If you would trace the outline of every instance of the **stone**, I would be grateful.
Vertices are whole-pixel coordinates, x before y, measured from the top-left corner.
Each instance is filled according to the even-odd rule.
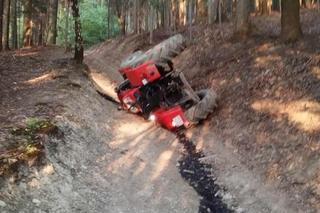
[[[0,207],[5,207],[6,205],[6,203],[4,201],[0,200]]]
[[[33,199],[32,201],[35,205],[39,206],[41,202],[41,201],[37,199]]]

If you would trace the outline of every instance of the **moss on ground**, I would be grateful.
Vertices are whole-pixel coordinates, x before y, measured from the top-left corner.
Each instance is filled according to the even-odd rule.
[[[18,164],[25,162],[34,161],[39,158],[43,155],[43,141],[41,135],[51,135],[58,131],[58,127],[52,123],[52,121],[45,119],[36,118],[32,118],[28,118],[25,123],[23,127],[13,127],[11,130],[11,138],[9,139],[14,140],[13,145],[0,152],[0,175],[4,175],[12,173]]]

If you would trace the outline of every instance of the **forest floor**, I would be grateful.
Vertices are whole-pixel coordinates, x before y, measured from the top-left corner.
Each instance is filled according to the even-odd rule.
[[[216,89],[221,98],[218,111],[209,119],[208,124],[210,132],[214,132],[221,138],[224,145],[232,149],[241,156],[241,162],[263,178],[263,182],[277,186],[279,190],[292,195],[296,202],[305,205],[310,205],[319,210],[320,204],[320,87],[320,15],[319,11],[302,10],[301,19],[304,36],[301,40],[294,44],[283,44],[278,38],[280,31],[280,15],[276,13],[266,17],[253,17],[253,35],[245,42],[234,41],[230,36],[231,26],[224,25],[213,30],[194,28],[194,43],[176,59],[177,69],[183,70],[190,80],[194,88],[212,87]],[[206,142],[205,150],[211,150],[211,144]]]
[[[147,35],[139,35],[109,41],[91,48],[86,53],[85,61],[89,67],[73,64],[70,55],[55,47],[29,49],[13,52],[1,53],[0,58],[0,113],[0,212],[194,212],[207,210],[202,207],[205,195],[195,186],[184,180],[183,171],[179,173],[186,152],[175,135],[140,118],[117,110],[117,106],[97,93],[96,89],[112,97],[114,85],[121,80],[117,70],[121,59],[137,48],[145,49],[149,47]],[[220,95],[219,108],[207,121],[195,128],[188,130],[187,135],[204,154],[200,160],[209,165],[216,185],[217,203],[222,203],[235,212],[317,212],[320,196],[320,125],[320,62],[319,53],[320,17],[316,11],[302,12],[304,38],[296,44],[286,45],[277,40],[280,27],[279,14],[274,14],[269,17],[254,17],[253,37],[244,42],[233,41],[230,37],[232,28],[228,23],[210,30],[205,26],[194,26],[193,38],[185,52],[175,59],[176,68],[184,71],[195,88],[214,87]],[[169,35],[156,33],[155,42],[159,42]]]

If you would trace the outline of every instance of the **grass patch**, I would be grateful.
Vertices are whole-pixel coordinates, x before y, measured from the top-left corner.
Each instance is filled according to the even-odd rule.
[[[54,132],[58,128],[49,120],[42,120],[38,118],[28,118],[26,121],[26,126],[21,128],[13,128],[11,132],[14,135],[21,135],[30,136],[30,139],[33,139],[36,135],[37,134],[49,134]]]
[[[11,174],[9,173],[15,172],[16,165],[26,162],[31,166],[29,162],[34,162],[44,154],[43,149],[44,148],[42,144],[43,140],[40,136],[42,134],[50,135],[58,132],[58,127],[49,120],[42,119],[36,118],[28,118],[26,121],[24,126],[19,128],[15,127],[11,129],[11,138],[14,142],[13,145],[0,152],[0,175]]]

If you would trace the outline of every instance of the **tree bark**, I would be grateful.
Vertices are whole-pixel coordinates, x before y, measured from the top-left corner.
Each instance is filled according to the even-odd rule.
[[[15,0],[11,0],[11,31],[11,37],[12,45],[11,45],[13,49],[17,49],[18,48],[17,37],[17,6],[17,1]]]
[[[164,1],[164,9],[163,13],[164,11],[163,17],[164,23],[164,27],[165,31],[168,31],[166,32],[170,31],[171,21],[171,6],[170,1]]]
[[[236,16],[234,26],[235,27],[234,34],[235,37],[240,39],[244,39],[248,36],[250,31],[249,14],[250,8],[249,10],[250,5],[250,1],[248,0],[239,0],[237,1],[236,10]]]
[[[83,62],[84,52],[83,43],[83,39],[81,33],[81,22],[80,17],[79,4],[78,0],[71,0],[72,2],[72,6],[73,14],[75,25],[75,46],[74,59],[75,59],[77,63],[81,64]]]
[[[126,33],[126,26],[125,15],[123,14],[121,14],[119,18],[118,16],[118,21],[120,28],[121,35],[124,36]]]
[[[107,3],[107,38],[110,39],[110,26],[111,16],[110,11],[111,11],[110,7],[111,9],[110,0],[108,0]]]
[[[280,11],[280,0],[272,0],[272,10],[276,11]]]
[[[149,21],[148,25],[149,23],[149,43],[152,44],[153,42],[153,34],[154,22],[155,14],[154,14],[155,12],[153,6],[152,7],[151,3],[149,3],[149,10],[150,12]]]
[[[210,25],[214,23],[216,21],[218,10],[218,0],[208,0],[208,22]]]
[[[2,51],[3,47],[2,39],[3,35],[3,12],[4,0],[0,0],[0,51]]]
[[[187,3],[188,9],[187,7],[188,15],[188,22],[189,28],[188,26],[189,30],[189,40],[192,40],[192,29],[193,13],[193,0],[188,0],[188,5]]]
[[[281,15],[281,39],[285,42],[293,42],[297,40],[301,37],[302,37],[302,32],[300,24],[300,9],[299,0],[282,0],[281,3],[282,12]]]
[[[202,20],[207,14],[207,10],[206,6],[207,8],[206,1],[204,0],[197,0],[197,20]]]
[[[226,0],[224,1],[226,10],[226,15],[229,20],[231,20],[233,16],[233,0]]]
[[[38,40],[38,45],[44,46],[42,45],[44,45],[44,41],[45,25],[45,15],[43,14],[41,14],[39,20],[39,25],[38,23],[39,27],[38,25],[39,32],[37,40]]]
[[[28,47],[32,45],[32,0],[26,0],[24,4],[24,11],[23,36],[23,47]]]
[[[70,2],[67,0],[65,2],[65,30],[64,35],[65,33],[64,37],[65,43],[65,51],[68,51],[69,49],[69,35],[68,37],[69,31],[69,20],[70,6]]]
[[[260,0],[259,2],[259,6],[261,15],[268,15],[268,0]]]
[[[48,30],[47,43],[50,44],[56,44],[57,30],[57,22],[58,4],[58,0],[51,0],[49,1],[48,18]]]
[[[4,1],[3,20],[3,49],[5,50],[9,50],[9,35],[10,17],[10,0],[6,0]]]

